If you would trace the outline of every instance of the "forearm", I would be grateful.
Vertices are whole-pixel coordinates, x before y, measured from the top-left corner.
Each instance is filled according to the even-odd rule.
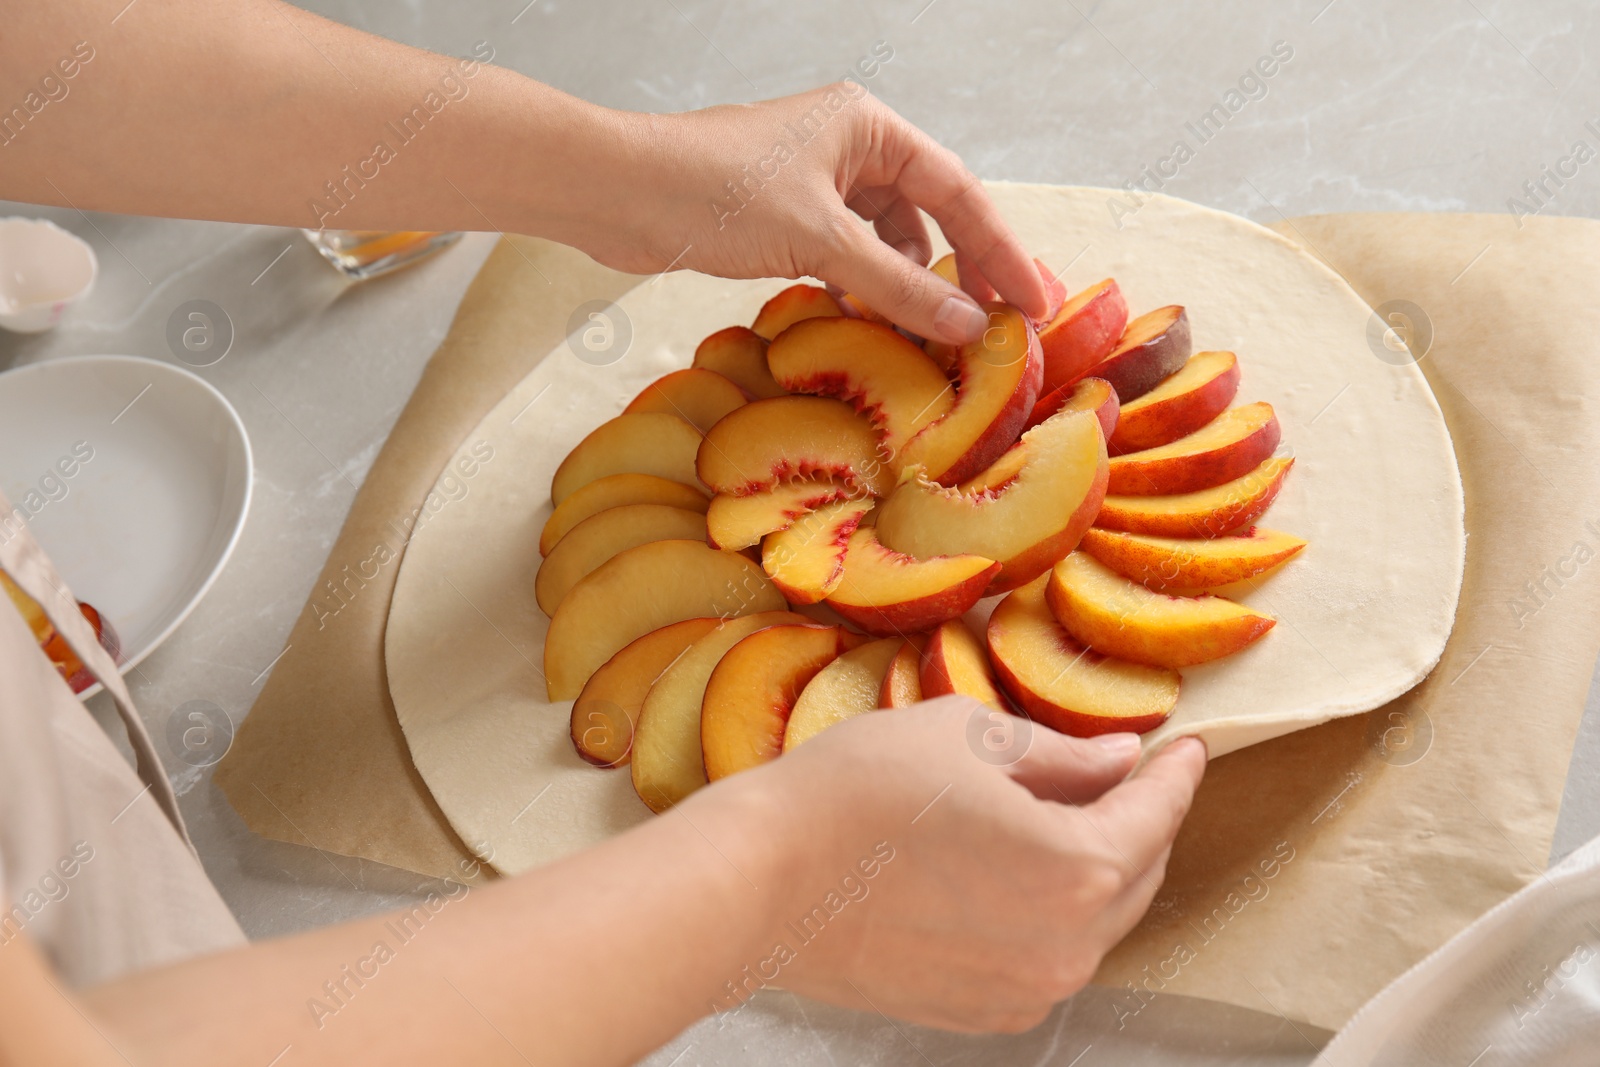
[[[736,787],[546,868],[438,903],[426,919],[390,914],[136,975],[86,993],[86,1010],[135,1064],[264,1064],[292,1043],[295,1063],[625,1063],[642,1055],[723,1000],[725,984],[770,951],[775,930],[805,880],[779,859],[787,820],[758,789]]]
[[[13,7],[0,53],[0,197],[104,211],[348,229],[511,230],[570,240],[596,195],[637,143],[638,118],[600,108],[485,62],[494,52],[485,44],[463,59],[435,55],[365,34],[270,0],[143,0],[118,14],[127,0],[76,0]]]

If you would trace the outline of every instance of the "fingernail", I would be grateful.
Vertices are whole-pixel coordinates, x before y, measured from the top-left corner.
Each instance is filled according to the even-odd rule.
[[[1109,756],[1119,759],[1127,759],[1137,755],[1141,747],[1140,737],[1136,734],[1124,732],[1097,736],[1091,739],[1093,743],[1105,749]]]
[[[976,340],[981,336],[987,325],[987,316],[970,298],[952,295],[944,300],[935,316],[934,325],[943,340],[950,343],[965,343]]]

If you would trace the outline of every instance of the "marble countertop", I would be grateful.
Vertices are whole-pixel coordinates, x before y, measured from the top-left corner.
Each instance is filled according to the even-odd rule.
[[[1266,222],[1306,213],[1409,210],[1502,212],[1568,150],[1600,112],[1600,66],[1586,62],[1600,42],[1600,8],[1573,0],[1518,5],[1506,0],[1159,2],[1155,0],[910,0],[797,4],[538,0],[318,0],[304,5],[326,16],[411,44],[460,55],[487,41],[497,62],[609,107],[664,111],[783,95],[841,77],[876,46],[892,50],[870,88],[989,178],[1115,186],[1156,174],[1166,192]],[[294,230],[74,213],[0,202],[0,213],[48,216],[92,242],[102,265],[97,290],[57,331],[32,338],[0,334],[0,368],[76,353],[127,352],[176,361],[166,342],[167,319],[185,300],[209,299],[226,312],[235,333],[227,358],[199,372],[238,407],[255,446],[256,495],[245,531],[225,572],[190,619],[129,677],[134,696],[158,737],[173,709],[194,698],[218,703],[236,723],[246,714],[303,603],[359,485],[494,238],[478,233],[421,267],[363,285],[344,284]],[[1165,995],[1120,1031],[1108,995],[1091,987],[1026,1036],[961,1038],[766,992],[732,1022],[702,1021],[650,1058],[655,1064],[783,1063],[1306,1064],[1327,1035],[1268,1015]],[[435,884],[395,869],[252,836],[200,770],[174,772],[183,807],[206,867],[252,937],[287,933],[417,899]],[[1552,856],[1559,857],[1600,831],[1600,711],[1592,692]],[[1582,170],[1540,208],[1550,214],[1600,216],[1600,179]],[[1220,130],[1198,137],[1197,123],[1233,89],[1245,99]],[[1246,78],[1268,54],[1278,58],[1271,78]]]

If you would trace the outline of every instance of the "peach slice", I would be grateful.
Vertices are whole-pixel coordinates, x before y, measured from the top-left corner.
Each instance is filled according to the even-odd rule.
[[[863,299],[850,293],[845,293],[838,298],[838,302],[842,315],[849,318],[865,320],[887,327],[892,327],[894,323],[885,316],[868,306]]]
[[[694,426],[703,434],[725,415],[746,402],[745,394],[734,382],[717,372],[701,368],[690,367],[669,373],[649,385],[627,405],[623,413],[662,412],[679,416]]]
[[[1055,565],[1044,593],[1055,619],[1078,641],[1106,655],[1151,666],[1177,668],[1208,662],[1238,652],[1273,627],[1276,620],[1225,598],[1209,594],[1179,596],[1153,591],[1122,576],[1081,550]]]
[[[946,415],[917,434],[899,454],[901,468],[921,465],[930,480],[953,485],[982,471],[1014,443],[1037,399],[1043,370],[1037,337],[1029,320],[1020,311],[1005,304],[986,304],[991,324],[980,339],[961,347],[956,364],[958,384],[954,405]]]
[[[926,630],[964,614],[982,597],[990,581],[1000,571],[1000,563],[979,555],[956,555],[919,559],[884,547],[873,527],[859,527],[851,535],[842,563],[842,573],[826,602],[847,621],[876,636],[900,635]]]
[[[894,484],[889,465],[880,458],[878,436],[869,421],[838,400],[806,396],[786,396],[752,402],[734,411],[718,423],[700,444],[695,467],[701,480],[716,493],[747,495],[794,478],[832,477],[842,479],[874,495],[881,495]]]
[[[955,388],[932,360],[917,346],[891,328],[858,318],[810,318],[796,323],[773,340],[768,351],[768,365],[776,381],[790,393],[821,394],[849,402],[883,432],[883,448],[895,456],[914,435],[952,410]]]
[[[808,479],[781,483],[745,496],[719,495],[712,499],[707,512],[708,540],[715,547],[737,551],[757,544],[769,534],[787,529],[803,516],[816,508],[855,496],[859,492],[847,485],[826,479]]]
[[[1082,378],[1116,349],[1127,325],[1128,315],[1127,304],[1115,280],[1107,278],[1064,301],[1049,321],[1038,329],[1044,365],[1041,394],[1049,394]]]
[[[816,625],[810,618],[786,611],[765,611],[738,618],[725,619],[695,642],[658,676],[646,695],[636,720],[631,762],[631,780],[636,793],[653,812],[662,812],[707,783],[701,751],[701,712],[706,687],[713,672],[726,651],[752,632],[775,625]]]
[[[1194,354],[1178,372],[1144,395],[1122,407],[1119,423],[1108,442],[1112,455],[1157,447],[1192,433],[1209,423],[1226,409],[1236,394],[1240,378],[1238,360],[1232,352],[1213,351]]]
[[[602,511],[630,504],[661,504],[705,513],[712,504],[704,492],[689,485],[652,475],[624,473],[600,478],[575,491],[554,510],[541,532],[539,548],[541,555],[548,555],[558,542],[577,524]]]
[[[1087,373],[1108,380],[1117,391],[1122,404],[1126,404],[1148,392],[1182,368],[1191,355],[1191,331],[1185,308],[1173,305],[1157,309],[1129,322],[1118,344],[1105,359],[1091,367]]]
[[[1120,415],[1120,403],[1115,390],[1105,380],[1097,378],[1082,378],[1072,385],[1064,386],[1041,398],[1035,405],[1024,427],[1025,432],[1061,411],[1093,411],[1100,422],[1103,436],[1109,441],[1115,431]]]
[[[996,688],[995,677],[983,646],[960,619],[952,619],[942,624],[932,632],[922,657],[919,675],[922,699],[931,699],[941,696],[955,694],[968,696],[997,709],[1010,710]]]
[[[754,562],[740,554],[717,551],[701,541],[663,539],[620,552],[576,584],[562,601],[549,625],[544,648],[544,671],[549,702],[576,698],[594,671],[634,639],[668,624],[690,618],[732,616],[785,608],[783,599]]]
[[[921,558],[970,554],[1000,561],[1003,569],[991,579],[987,594],[1006,592],[1034,578],[1072,550],[1100,510],[1108,474],[1105,447],[1097,418],[1085,412],[1063,412],[1027,432],[1014,453],[1002,459],[1007,469],[1001,486],[978,490],[950,489],[916,477],[907,478],[881,505],[876,515],[876,531],[886,547]]]
[[[785,530],[768,535],[763,543],[762,564],[766,573],[791,604],[810,604],[820,602],[837,587],[843,577],[846,551],[852,535],[873,505],[872,500],[847,500],[823,506],[799,519]]]
[[[842,654],[813,677],[796,700],[785,729],[782,751],[787,752],[829,727],[857,715],[878,709],[880,689],[891,662],[900,648],[909,647],[904,639],[896,637],[872,641]]]
[[[1043,576],[1009,594],[992,612],[986,636],[991,661],[1003,689],[1033,719],[1061,732],[1082,737],[1122,731],[1146,733],[1165,721],[1177,704],[1181,680],[1177,671],[1108,658],[1078,643],[1054,618],[1045,600],[1049,576]]]
[[[656,412],[620,415],[600,425],[581,441],[560,464],[553,477],[551,489],[552,503],[558,506],[579,489],[604,477],[623,473],[650,474],[693,487],[700,485],[695,473],[695,459],[703,437],[694,426],[677,416]]]
[[[1271,405],[1263,401],[1228,410],[1198,431],[1162,446],[1110,458],[1108,492],[1119,495],[1163,495],[1182,494],[1215,487],[1243,476],[1271,457],[1281,438],[1281,430]]]
[[[756,631],[730,648],[714,669],[706,687],[701,716],[701,744],[704,768],[710,782],[777,758],[783,750],[786,727],[798,697],[817,673],[839,656],[866,640],[841,628],[809,625],[779,625]]]
[[[785,289],[767,301],[760,310],[751,327],[754,333],[768,341],[772,340],[795,322],[817,317],[838,317],[844,315],[838,303],[824,288],[798,283]]]
[[[692,367],[716,372],[731,380],[752,400],[783,396],[784,392],[769,372],[766,361],[767,341],[746,326],[732,326],[711,334],[698,345],[692,361]]]
[[[597,513],[575,526],[544,559],[537,573],[535,583],[536,600],[546,615],[553,616],[562,600],[578,582],[621,551],[654,541],[674,539],[704,540],[706,536],[706,519],[699,511],[654,504],[635,504],[622,506]]]
[[[1079,548],[1121,575],[1152,589],[1202,590],[1244,580],[1278,565],[1300,552],[1308,542],[1288,534],[1253,526],[1240,533],[1209,539],[1181,539],[1096,529],[1087,530]]]
[[[878,704],[880,708],[898,708],[909,707],[923,700],[920,677],[922,655],[928,644],[929,634],[914,634],[905,639],[904,645],[896,652],[889,665],[879,691]]]
[[[646,695],[659,676],[685,653],[689,647],[720,624],[719,618],[688,619],[654,630],[628,644],[594,672],[573,705],[569,731],[578,756],[600,767],[616,767],[629,761],[636,723]]]
[[[1238,479],[1212,488],[1185,494],[1161,496],[1108,495],[1094,524],[1100,528],[1171,537],[1210,538],[1253,522],[1265,512],[1276,497],[1293,462],[1293,458],[1272,458]]]

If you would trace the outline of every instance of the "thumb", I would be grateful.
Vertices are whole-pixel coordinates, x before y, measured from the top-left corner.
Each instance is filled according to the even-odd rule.
[[[961,345],[981,337],[989,322],[986,314],[970,296],[910,259],[852,220],[842,247],[817,272],[823,280],[852,293],[876,311],[919,336]]]
[[[1074,804],[1089,803],[1123,781],[1140,756],[1139,736],[1129,733],[1113,733],[1085,739],[1065,735],[1035,722],[1028,727],[1031,736],[1025,754],[1010,769],[1011,776],[1041,799]]]

